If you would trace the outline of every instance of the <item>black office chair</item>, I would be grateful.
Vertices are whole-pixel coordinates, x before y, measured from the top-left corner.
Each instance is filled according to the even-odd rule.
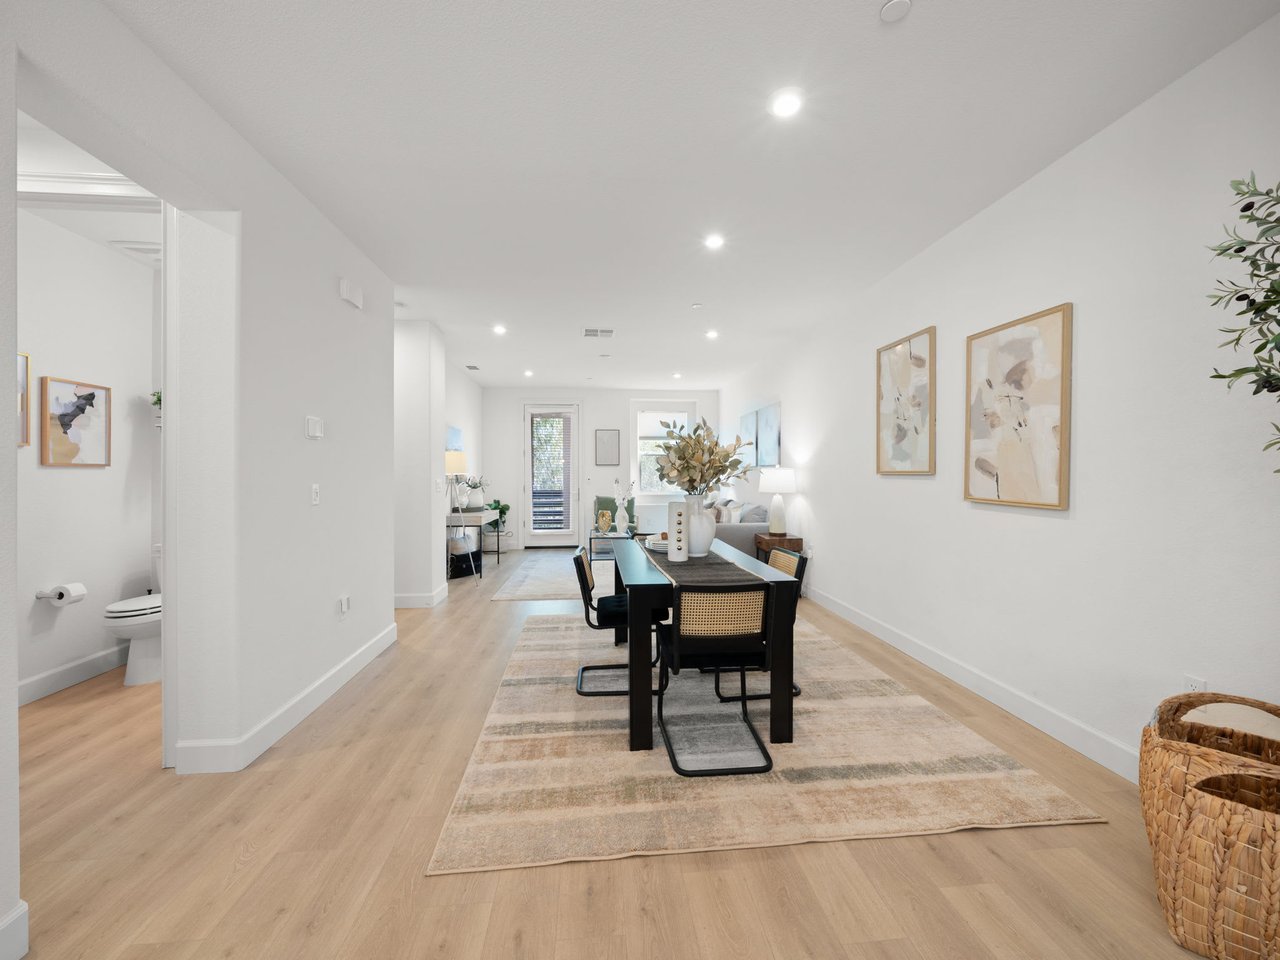
[[[575,553],[573,559],[584,607],[584,617],[588,626],[595,630],[614,630],[618,627],[625,627],[628,622],[628,606],[626,594],[603,596],[593,601],[593,593],[595,586],[594,574],[587,550],[580,546]],[[584,665],[579,669],[576,684],[576,692],[583,696],[627,696],[630,689],[584,690],[585,675],[590,671],[627,671],[630,666],[626,663]],[[655,625],[668,617],[669,611],[664,608],[655,608],[652,612],[652,620]],[[657,664],[657,655],[650,662],[651,667]],[[594,612],[596,621],[591,620]]]
[[[802,588],[808,558],[796,552],[782,548],[772,548],[769,555],[768,565],[789,575],[797,580],[797,595]],[[716,693],[722,702],[737,702],[739,697],[722,695],[720,688],[720,672],[716,670],[715,687]],[[747,695],[748,700],[767,700],[771,695],[767,692]],[[794,698],[801,695],[801,688],[793,683],[792,688]]]
[[[680,775],[690,777],[766,773],[772,769],[772,758],[749,716],[746,689],[746,669],[768,669],[770,658],[769,630],[772,586],[762,581],[758,584],[727,586],[684,586],[675,588],[673,621],[658,625],[658,638],[660,669],[658,695],[658,720],[672,767]],[[683,668],[701,669],[712,668],[718,676],[721,670],[736,669],[739,675],[741,696],[732,699],[741,703],[742,718],[755,741],[763,758],[763,764],[744,767],[692,769],[680,765],[669,734],[664,714],[664,702],[671,675],[678,675]]]

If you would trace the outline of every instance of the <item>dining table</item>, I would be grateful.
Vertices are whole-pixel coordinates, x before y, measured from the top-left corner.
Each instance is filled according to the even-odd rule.
[[[653,748],[653,723],[651,651],[652,610],[673,607],[675,587],[682,581],[705,582],[706,566],[715,564],[717,581],[726,585],[755,584],[762,580],[773,585],[769,630],[770,654],[770,741],[777,744],[793,742],[793,719],[794,625],[799,595],[798,580],[719,540],[713,540],[708,558],[691,558],[680,563],[665,563],[660,569],[642,540],[621,540],[615,544],[615,593],[627,593],[628,624],[616,628],[615,643],[628,645],[629,709],[629,741],[631,751]],[[738,570],[724,570],[726,560]]]

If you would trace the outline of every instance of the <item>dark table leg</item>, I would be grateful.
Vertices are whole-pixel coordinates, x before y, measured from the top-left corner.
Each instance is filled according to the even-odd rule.
[[[628,591],[628,632],[630,750],[648,750],[653,748],[652,723],[652,669],[650,665],[650,642],[652,626],[652,610],[658,598],[656,589],[634,586]]]
[[[627,643],[627,626],[623,625],[615,628],[615,646],[621,646]],[[625,593],[625,589],[619,568],[615,561],[615,577],[614,592],[616,595]]]
[[[788,743],[793,741],[793,720],[794,624],[798,599],[798,583],[776,583],[772,616],[773,621],[770,675],[770,741],[774,743]]]

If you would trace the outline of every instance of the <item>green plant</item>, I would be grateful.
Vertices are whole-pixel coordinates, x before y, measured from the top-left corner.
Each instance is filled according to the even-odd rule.
[[[458,487],[465,487],[474,490],[478,489],[483,490],[488,487],[488,482],[482,477],[473,476],[459,476],[457,483]]]
[[[1222,332],[1233,335],[1220,346],[1231,346],[1235,351],[1246,345],[1251,349],[1253,361],[1251,365],[1224,372],[1216,368],[1212,378],[1226,380],[1229,388],[1245,378],[1254,386],[1253,394],[1272,393],[1280,402],[1280,185],[1268,190],[1258,189],[1255,175],[1251,173],[1249,179],[1231,181],[1244,231],[1239,225],[1227,231],[1228,238],[1212,248],[1215,256],[1240,261],[1249,268],[1247,282],[1221,281],[1210,298],[1213,305],[1231,309],[1238,306],[1235,316],[1243,318],[1243,326],[1221,328]],[[1264,445],[1264,449],[1280,449],[1280,423],[1272,423],[1276,435]]]
[[[703,495],[727,482],[746,476],[750,469],[738,455],[739,451],[751,445],[738,436],[732,445],[722,445],[705,420],[701,419],[691,430],[660,420],[668,441],[662,444],[662,455],[657,458],[657,467],[664,480],[692,495]]]
[[[151,393],[151,405],[160,410],[162,406],[162,393],[159,389]]]
[[[496,499],[491,502],[483,506],[488,509],[493,509],[499,511],[499,519],[486,523],[485,527],[495,532],[505,529],[505,522],[507,514],[510,509],[510,504],[503,503]]]

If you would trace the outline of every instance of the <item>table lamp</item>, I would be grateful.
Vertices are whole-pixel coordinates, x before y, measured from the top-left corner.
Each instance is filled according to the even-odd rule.
[[[467,461],[465,452],[458,450],[446,450],[445,455],[445,470],[446,476],[454,476],[465,475],[467,472]]]
[[[781,494],[796,492],[795,470],[791,468],[777,467],[762,469],[759,487],[760,493],[774,493],[769,512],[769,533],[774,534],[782,534],[786,532],[786,523],[785,508]]]

